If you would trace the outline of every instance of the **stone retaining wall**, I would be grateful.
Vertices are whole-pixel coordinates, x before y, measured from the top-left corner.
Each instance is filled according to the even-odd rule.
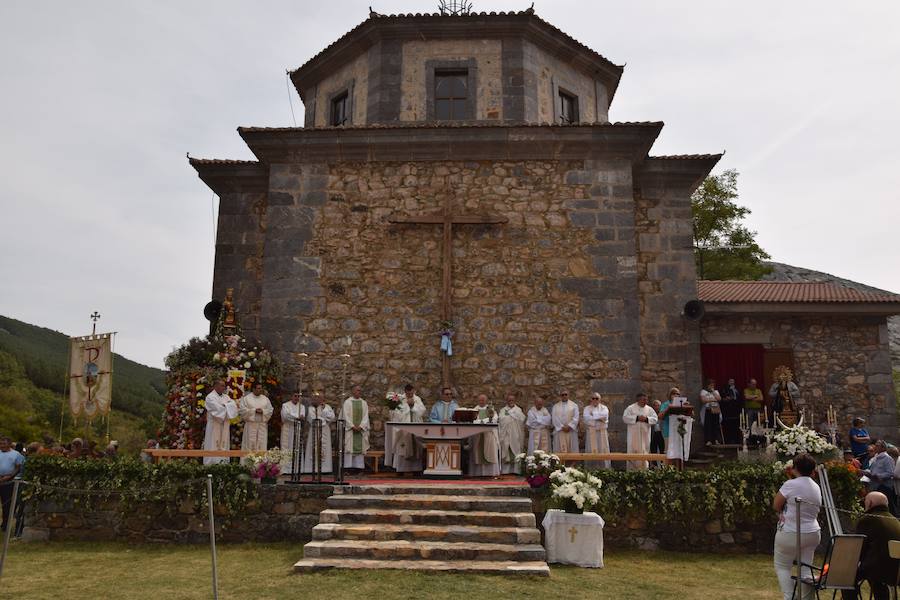
[[[101,501],[88,511],[82,505],[33,500],[27,505],[25,539],[57,541],[114,541],[134,543],[208,543],[207,512],[191,500],[180,504],[147,503],[123,512],[118,501]],[[606,548],[612,550],[625,548],[650,551],[658,550],[744,553],[771,552],[775,526],[770,522],[729,525],[718,519],[702,522],[649,524],[645,515],[634,514],[625,516],[603,515],[607,523],[604,534]],[[292,542],[303,544],[311,540],[311,532],[333,489],[331,485],[262,485],[258,499],[251,502],[243,515],[228,518],[220,508],[216,516],[217,541],[227,543],[252,542]],[[541,500],[534,498],[534,504],[538,525],[545,516]]]

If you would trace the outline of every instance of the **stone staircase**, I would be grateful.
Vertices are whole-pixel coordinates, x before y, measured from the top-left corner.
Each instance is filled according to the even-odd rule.
[[[313,528],[313,539],[304,546],[304,558],[295,564],[295,571],[302,572],[336,568],[351,569],[398,569],[428,571],[549,576],[549,570],[527,487],[505,485],[462,486],[451,484],[399,484],[392,485],[347,486],[335,489],[335,494],[327,499],[328,508],[320,513],[320,523]]]

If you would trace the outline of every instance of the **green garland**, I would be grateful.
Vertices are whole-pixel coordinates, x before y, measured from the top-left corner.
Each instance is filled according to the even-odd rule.
[[[74,459],[49,455],[39,455],[28,459],[25,466],[24,479],[33,484],[25,486],[23,494],[26,499],[33,498],[39,501],[51,501],[63,504],[70,502],[88,509],[107,504],[112,500],[119,500],[118,509],[124,512],[137,505],[151,503],[163,504],[167,512],[173,513],[183,501],[192,501],[206,509],[206,479],[208,474],[212,475],[215,506],[223,510],[226,516],[235,516],[242,512],[248,502],[258,497],[258,487],[252,480],[246,467],[236,464],[203,465],[185,461],[165,461],[158,463],[147,463],[135,458],[122,458],[114,460]],[[72,490],[89,490],[88,494]]]

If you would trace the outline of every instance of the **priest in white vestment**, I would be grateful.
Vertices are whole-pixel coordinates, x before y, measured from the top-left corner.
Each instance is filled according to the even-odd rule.
[[[623,415],[623,420],[627,426],[627,452],[633,454],[649,454],[652,425],[658,423],[658,418],[654,409],[648,405],[648,398],[646,394],[641,393],[637,395],[637,401],[626,408]],[[626,470],[634,470],[649,469],[649,461],[628,461]]]
[[[314,398],[314,404],[307,409],[307,420],[309,424],[303,460],[303,473],[315,473],[316,441],[313,434],[315,421],[320,423],[321,429],[320,455],[321,459],[321,473],[331,473],[333,469],[331,426],[336,420],[334,410],[326,404],[324,395],[316,394]]]
[[[522,453],[524,444],[524,425],[526,418],[520,407],[515,404],[516,396],[513,392],[507,395],[506,405],[499,410],[499,438],[501,461],[501,473],[521,473],[521,467],[516,459],[517,454]]]
[[[274,410],[270,400],[265,394],[262,384],[256,383],[250,393],[245,394],[240,403],[239,411],[244,424],[241,449],[248,452],[263,452],[267,451],[268,427],[268,421],[272,417]]]
[[[554,429],[553,449],[555,453],[579,453],[578,431],[579,415],[579,407],[574,401],[570,400],[568,390],[560,393],[560,401],[553,406],[551,413],[553,429]]]
[[[370,427],[367,402],[361,397],[362,389],[358,385],[353,387],[351,396],[344,400],[339,418],[344,421],[344,468],[363,470],[365,466],[365,454],[369,448],[369,435]]]
[[[423,470],[422,447],[412,434],[408,432],[395,430],[392,442],[392,457],[386,457],[388,465],[393,466],[396,472],[403,473],[419,472]],[[409,423],[421,423],[425,421],[426,408],[420,397],[415,392],[415,388],[408,383],[405,387],[404,394],[398,407],[391,412],[391,421]]]
[[[496,477],[500,475],[500,468],[499,437],[496,429],[470,437],[469,464],[468,475],[473,476],[489,476]],[[478,395],[478,403],[474,408],[479,411],[474,423],[497,423],[497,416],[492,407],[487,405],[487,395],[482,394]]]
[[[533,455],[536,450],[541,450],[547,453],[551,453],[551,442],[552,420],[550,413],[544,405],[544,398],[540,396],[536,396],[534,400],[534,404],[529,410],[527,415],[526,424],[528,431],[528,442],[527,455]]]
[[[293,464],[295,423],[304,423],[306,415],[306,407],[301,403],[302,398],[300,392],[295,392],[289,401],[282,404],[280,415],[282,422],[280,439],[280,443],[284,456],[281,466],[281,474],[293,474]],[[298,468],[302,466],[298,464]]]
[[[593,453],[607,454],[610,452],[608,435],[609,409],[601,401],[601,395],[596,392],[592,394],[590,404],[584,408],[582,422],[585,428],[585,453]],[[612,468],[609,460],[603,461],[586,461],[585,468],[593,470],[602,468],[607,469]]]
[[[458,406],[457,402],[453,399],[453,395],[452,390],[448,387],[444,387],[442,391],[441,399],[434,404],[430,412],[429,419],[430,423],[449,423],[453,421],[454,414]]]
[[[205,407],[207,419],[203,446],[203,450],[230,450],[230,420],[238,416],[238,406],[225,392],[226,386],[224,380],[215,380],[212,391],[206,396]],[[229,457],[204,457],[203,461],[205,465],[229,462]]]

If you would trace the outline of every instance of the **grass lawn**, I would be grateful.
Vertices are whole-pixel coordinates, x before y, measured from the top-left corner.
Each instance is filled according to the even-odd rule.
[[[597,570],[554,566],[551,578],[525,578],[421,574],[392,571],[348,571],[295,575],[290,566],[302,556],[300,544],[247,545],[219,546],[220,600],[252,598],[261,600],[294,597],[344,599],[388,598],[392,600],[430,598],[572,598],[667,599],[704,598],[754,600],[780,598],[770,556],[691,555],[676,553],[609,552],[605,557],[606,568]],[[211,567],[208,546],[132,546],[108,543],[12,543],[0,583],[1,597],[37,600],[82,597],[95,599],[126,598],[206,599],[211,597]]]

